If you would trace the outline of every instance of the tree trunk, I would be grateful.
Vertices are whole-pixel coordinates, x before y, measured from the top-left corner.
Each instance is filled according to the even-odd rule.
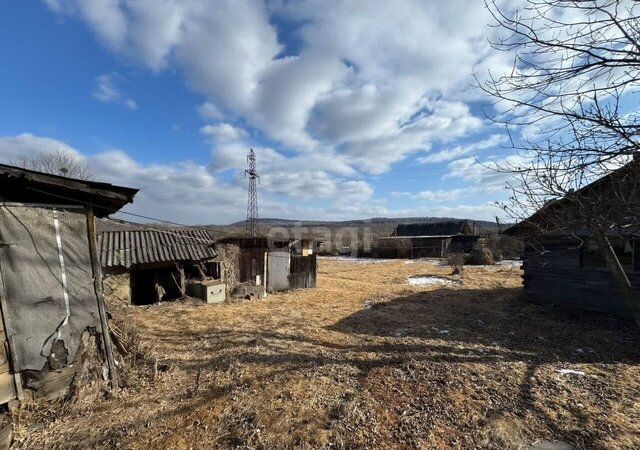
[[[632,314],[632,317],[638,329],[640,329],[640,299],[634,290],[620,262],[607,237],[604,233],[598,231],[593,233],[600,251],[601,256],[605,259],[607,266],[611,272]]]

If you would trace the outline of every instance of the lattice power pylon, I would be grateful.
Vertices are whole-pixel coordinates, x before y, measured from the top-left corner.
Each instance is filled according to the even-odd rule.
[[[249,184],[247,210],[246,231],[246,237],[255,237],[259,234],[258,215],[257,184],[259,181],[259,176],[256,171],[256,157],[252,148],[247,156],[248,169],[245,170],[245,177],[249,177]]]

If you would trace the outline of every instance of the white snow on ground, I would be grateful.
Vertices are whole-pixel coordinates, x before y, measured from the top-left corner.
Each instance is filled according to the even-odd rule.
[[[522,264],[522,260],[502,260],[497,262],[493,265],[466,265],[463,267],[472,269],[477,268],[485,269],[500,268],[519,268]]]
[[[323,256],[319,259],[327,260],[340,261],[357,263],[364,264],[370,264],[383,263],[395,261],[394,259],[389,259],[367,258],[362,258],[347,256]]]
[[[319,259],[349,262],[364,264],[389,263],[388,262],[398,261],[398,259],[367,258],[365,257],[338,256],[321,256]],[[512,267],[519,268],[522,264],[522,260],[502,260],[493,265],[467,265],[464,267],[475,268],[493,268],[498,266],[501,267]],[[402,261],[406,264],[427,263],[436,266],[444,266],[448,265],[447,260],[443,258],[423,258],[419,259],[409,259]]]
[[[409,277],[406,282],[411,285],[423,286],[443,284],[454,284],[454,281],[445,278],[434,276],[425,276],[421,277]]]
[[[501,260],[496,263],[496,265],[502,266],[515,267],[519,267],[523,264],[521,260]]]
[[[582,376],[585,375],[585,372],[576,370],[568,369],[556,369],[557,372],[563,375],[578,375]]]

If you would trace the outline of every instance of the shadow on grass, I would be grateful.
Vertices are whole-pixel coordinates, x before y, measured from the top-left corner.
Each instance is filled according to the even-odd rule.
[[[508,362],[522,362],[526,364],[524,375],[515,385],[513,398],[504,405],[492,407],[494,415],[499,416],[515,411],[525,420],[526,413],[536,410],[531,382],[540,364],[599,363],[640,364],[639,336],[632,324],[604,315],[529,304],[520,299],[521,289],[502,288],[489,290],[443,289],[421,292],[380,303],[373,303],[325,328],[314,327],[303,320],[290,327],[282,326],[287,320],[268,329],[222,330],[213,328],[224,323],[213,324],[209,331],[190,331],[182,320],[185,314],[197,314],[197,310],[184,312],[168,308],[159,324],[149,326],[142,331],[148,341],[157,341],[176,352],[161,359],[171,367],[167,377],[175,370],[184,371],[197,379],[201,373],[218,374],[240,367],[262,367],[251,383],[256,386],[281,382],[286,386],[286,379],[302,372],[332,367],[355,367],[362,382],[374,369],[402,368],[412,364],[432,366],[445,363],[435,374],[447,378],[451,366],[468,363],[490,365]],[[154,417],[155,421],[189,415],[194,410],[205,408],[217,399],[245,389],[246,378],[237,377],[224,384],[211,383],[195,390],[185,386],[172,393],[171,405]],[[544,420],[554,437],[578,443],[575,436],[557,426],[551,417]],[[124,439],[132,424],[124,422],[108,432],[114,441]],[[588,447],[597,446],[594,437],[580,442]],[[139,410],[141,405],[132,403],[125,407],[131,411]],[[83,445],[99,443],[90,439],[82,441]],[[422,378],[420,383],[429,384],[429,378]],[[536,414],[543,417],[546,412],[538,410]],[[490,389],[481,395],[492,395]],[[97,410],[111,406],[99,405]]]

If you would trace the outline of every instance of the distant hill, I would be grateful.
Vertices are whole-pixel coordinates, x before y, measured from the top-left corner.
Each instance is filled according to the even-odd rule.
[[[306,227],[330,227],[328,228],[368,225],[374,227],[384,225],[384,228],[394,228],[397,224],[420,223],[431,223],[445,221],[452,221],[467,220],[477,225],[481,230],[490,232],[497,231],[498,227],[495,222],[479,220],[463,219],[444,217],[416,217],[396,218],[378,217],[366,219],[339,221],[296,220],[272,218],[262,218],[258,220],[260,226],[273,227],[293,227],[297,226]],[[245,227],[246,221],[238,221],[227,226],[229,227]],[[505,228],[511,224],[501,224],[501,228]]]

